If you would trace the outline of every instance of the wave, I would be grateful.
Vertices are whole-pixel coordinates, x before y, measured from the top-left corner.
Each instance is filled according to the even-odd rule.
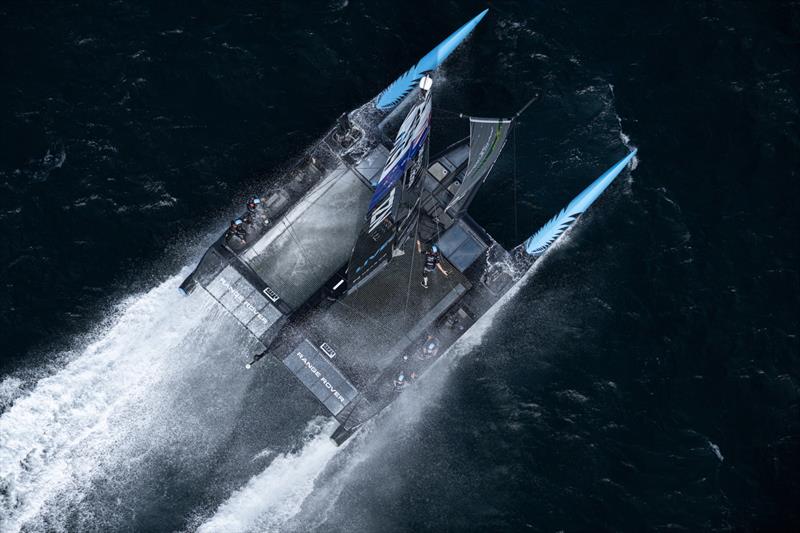
[[[312,421],[304,431],[306,444],[298,451],[284,454],[274,459],[264,471],[250,479],[245,486],[235,492],[216,511],[213,516],[197,528],[198,533],[212,533],[223,531],[230,533],[250,531],[254,529],[261,531],[281,530],[283,525],[297,514],[306,498],[314,488],[315,481],[331,460],[340,450],[329,437],[338,424],[333,419],[319,418]]]
[[[208,456],[230,431],[225,418],[239,408],[248,381],[241,376],[240,364],[218,354],[253,349],[235,335],[226,335],[224,326],[210,334],[207,323],[224,320],[207,300],[184,298],[176,289],[183,272],[145,293],[129,297],[114,311],[115,317],[95,332],[87,345],[71,354],[55,354],[49,359],[65,361],[57,368],[40,368],[40,378],[26,390],[15,375],[4,378],[0,386],[9,405],[0,418],[0,532],[102,529],[124,523],[135,511],[137,480],[157,475],[158,457],[173,457],[186,468]],[[84,503],[100,488],[118,496],[109,498],[108,507],[121,506],[115,511]],[[227,401],[223,408],[201,400],[224,392]],[[127,502],[120,506],[120,496]]]

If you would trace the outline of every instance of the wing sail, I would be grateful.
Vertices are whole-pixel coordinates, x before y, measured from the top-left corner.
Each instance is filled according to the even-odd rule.
[[[408,217],[412,216],[413,210],[410,206],[418,200],[419,176],[419,161],[423,157],[430,129],[431,101],[430,82],[420,94],[421,99],[411,110],[403,122],[396,136],[394,146],[389,155],[369,205],[365,226],[356,241],[347,271],[348,286],[352,291],[364,280],[383,266],[391,257],[392,250],[398,236],[398,229],[407,227]]]
[[[512,119],[486,118],[470,117],[470,132],[468,165],[459,187],[445,209],[453,216],[465,210],[478,187],[484,182],[500,155],[506,143],[512,124]]]

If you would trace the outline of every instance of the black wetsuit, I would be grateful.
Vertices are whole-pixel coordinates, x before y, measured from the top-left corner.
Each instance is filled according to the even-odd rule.
[[[231,238],[235,236],[244,241],[246,240],[247,233],[244,227],[240,224],[232,224],[227,231],[225,237],[227,243]]]
[[[435,269],[439,262],[439,252],[432,252],[430,251],[425,254],[424,272],[433,272]]]

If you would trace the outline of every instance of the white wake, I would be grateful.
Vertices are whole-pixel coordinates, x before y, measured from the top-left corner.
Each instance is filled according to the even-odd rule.
[[[108,325],[95,331],[87,345],[68,354],[53,354],[52,360],[61,360],[60,367],[40,370],[40,379],[25,390],[19,377],[8,376],[0,384],[1,403],[8,406],[0,418],[0,532],[68,530],[62,519],[70,510],[73,519],[103,530],[103,524],[92,523],[92,510],[81,507],[94,482],[101,482],[112,489],[126,486],[155,455],[179,457],[205,456],[227,434],[224,419],[237,408],[247,382],[240,373],[232,373],[231,352],[247,353],[251,348],[236,340],[242,335],[225,335],[226,328],[211,332],[207,322],[223,320],[202,298],[186,299],[176,288],[182,278],[180,274],[146,293],[130,297],[118,307]],[[197,398],[218,396],[223,389],[227,401],[222,407],[198,404]],[[120,520],[131,512],[118,498]],[[187,375],[203,378],[187,379]]]
[[[299,451],[279,456],[261,473],[250,479],[246,485],[236,492],[223,504],[217,509],[214,515],[197,529],[198,533],[215,533],[223,531],[229,533],[249,531],[256,527],[261,531],[279,531],[286,522],[294,517],[300,510],[303,502],[314,489],[315,481],[339,450],[330,437],[337,423],[328,419],[320,419],[312,422],[306,430],[306,443]]]
[[[245,403],[250,374],[241,372],[241,359],[232,355],[253,353],[255,343],[237,331],[231,319],[202,298],[185,298],[176,289],[186,270],[146,293],[132,296],[115,309],[107,325],[98,328],[82,348],[51,357],[59,367],[43,369],[38,377],[11,375],[0,381],[0,500],[0,531],[6,533],[29,531],[107,530],[122,529],[133,520],[136,506],[119,497],[114,501],[89,501],[98,485],[106,488],[105,494],[135,495],[136,488],[147,488],[161,460],[180,470],[199,468],[224,446]],[[227,497],[197,529],[202,532],[277,531],[321,526],[356,467],[395,441],[399,427],[407,428],[421,420],[428,406],[439,399],[454,365],[482,341],[497,315],[547,258],[544,258],[432,368],[422,381],[361,431],[347,448],[337,449],[329,437],[336,423],[314,421],[306,430],[304,443],[297,451],[274,456],[267,467]],[[310,522],[301,512],[307,507],[322,508]],[[572,233],[568,232],[548,251],[553,254]],[[96,505],[111,507],[98,512]]]

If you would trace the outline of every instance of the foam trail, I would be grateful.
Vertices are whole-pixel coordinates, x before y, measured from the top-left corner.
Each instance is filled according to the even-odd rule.
[[[367,424],[342,448],[337,448],[330,437],[337,424],[334,420],[324,426],[314,421],[307,430],[314,436],[297,453],[276,458],[263,472],[249,481],[247,485],[234,494],[198,529],[198,533],[227,532],[309,530],[320,525],[334,508],[335,501],[347,483],[347,479],[366,460],[379,454],[382,448],[396,442],[401,436],[395,433],[408,431],[409,425],[419,421],[426,408],[443,393],[445,382],[451,370],[465,354],[469,353],[482,342],[498,314],[509,300],[516,295],[536,269],[535,264],[509,292],[438,360],[420,383],[413,387],[413,393],[401,395],[388,409]],[[321,512],[300,515],[306,504],[323,508]],[[316,517],[314,524],[307,521],[308,517]],[[402,423],[392,419],[402,417]]]
[[[338,423],[327,419],[318,419],[311,422],[306,430],[306,443],[298,452],[279,456],[261,473],[254,477],[242,488],[234,493],[224,504],[220,506],[212,517],[198,528],[198,533],[212,533],[223,531],[230,533],[250,531],[254,529],[261,531],[280,531],[284,523],[298,513],[304,500],[313,490],[316,479],[340,449],[335,444],[329,437]]]
[[[103,525],[92,522],[97,509],[81,509],[82,500],[90,493],[93,481],[98,479],[126,490],[138,463],[165,450],[179,450],[182,442],[191,441],[202,457],[204,448],[211,449],[217,437],[210,432],[220,430],[201,405],[181,405],[180,398],[188,393],[186,384],[203,389],[186,378],[187,369],[207,370],[211,365],[224,383],[226,370],[218,367],[225,358],[213,357],[227,348],[213,339],[203,326],[219,317],[208,301],[198,298],[186,299],[176,289],[183,272],[146,293],[129,298],[117,308],[114,320],[94,333],[92,342],[70,355],[53,357],[68,359],[60,368],[40,370],[43,376],[28,391],[21,391],[13,376],[4,379],[0,388],[14,391],[8,401],[10,405],[0,417],[0,531],[6,533],[22,531],[55,531],[71,529],[62,522],[69,513],[83,515],[87,524],[103,530]],[[208,426],[182,421],[181,412],[209,421]],[[222,386],[231,387],[233,407],[242,386],[228,380]],[[222,333],[228,350],[237,350],[237,341]],[[105,524],[110,529],[117,524]]]

